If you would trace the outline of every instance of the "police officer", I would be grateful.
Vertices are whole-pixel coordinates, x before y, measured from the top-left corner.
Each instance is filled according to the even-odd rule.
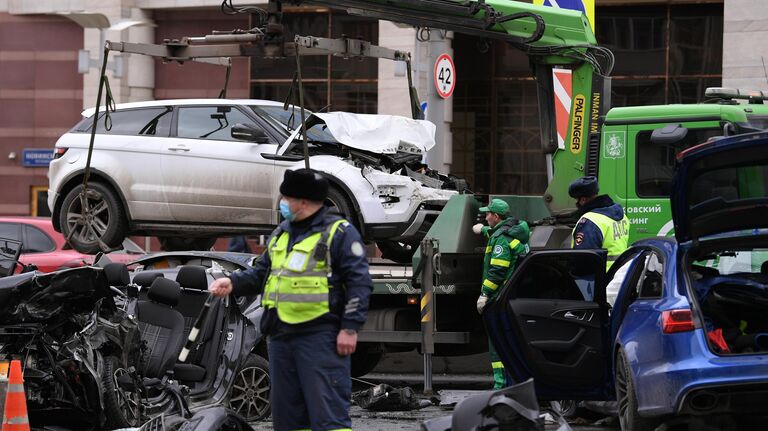
[[[262,332],[267,335],[271,385],[271,404],[274,428],[278,431],[306,429],[319,430],[351,430],[349,411],[351,393],[350,356],[356,349],[357,331],[365,321],[372,287],[365,251],[360,235],[354,226],[332,213],[323,205],[328,193],[328,181],[312,169],[287,170],[279,190],[283,196],[279,210],[285,219],[270,236],[267,249],[254,268],[214,281],[208,289],[215,296],[263,294],[262,305],[265,310],[261,323]]]
[[[629,230],[630,224],[620,204],[616,203],[607,195],[598,195],[598,186],[596,177],[588,176],[577,179],[570,184],[568,192],[571,197],[576,199],[577,213],[580,217],[572,233],[572,248],[579,249],[597,249],[602,248],[607,250],[608,256],[607,268],[610,268],[614,260],[624,251],[628,248]]]
[[[518,258],[528,252],[529,227],[526,222],[509,216],[509,205],[501,199],[492,199],[487,207],[481,207],[479,211],[486,214],[485,218],[489,226],[484,226],[480,224],[473,225],[473,231],[478,234],[482,234],[489,240],[484,254],[483,279],[480,295],[477,302],[477,310],[481,315],[488,300],[493,298],[497,295],[500,288],[512,275],[517,265]],[[500,389],[506,386],[504,367],[492,343],[489,338],[489,352],[491,357],[494,380],[494,389]]]

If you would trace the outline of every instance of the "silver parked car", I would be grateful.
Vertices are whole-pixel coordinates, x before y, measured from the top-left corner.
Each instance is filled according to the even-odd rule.
[[[286,169],[304,168],[299,109],[275,102],[259,100],[196,99],[142,102],[119,105],[106,119],[103,112],[98,120],[85,209],[80,198],[94,110],[84,111],[84,119],[58,140],[50,167],[48,200],[55,228],[65,234],[76,249],[88,253],[119,244],[126,235],[159,235],[167,249],[201,249],[209,247],[217,236],[239,234],[269,234],[279,221],[279,184]],[[376,241],[385,256],[398,261],[409,261],[415,247],[451,195],[467,190],[466,181],[428,169],[423,163],[425,152],[434,145],[434,125],[425,121],[385,115],[366,115],[334,112],[310,114],[307,120],[310,162],[312,168],[323,172],[332,183],[327,204],[334,206],[361,230],[365,240]]]

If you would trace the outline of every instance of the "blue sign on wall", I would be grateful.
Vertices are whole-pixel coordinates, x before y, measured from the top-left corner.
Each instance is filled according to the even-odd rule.
[[[53,158],[54,154],[53,149],[24,149],[23,152],[22,165],[25,167],[47,167]]]

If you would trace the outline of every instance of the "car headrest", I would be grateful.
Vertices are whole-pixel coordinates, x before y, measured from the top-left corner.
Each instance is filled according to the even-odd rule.
[[[194,265],[186,265],[180,267],[175,280],[184,288],[205,291],[208,287],[208,280],[205,267]]]
[[[163,277],[157,277],[152,283],[148,291],[148,298],[153,301],[173,307],[177,305],[181,294],[180,286],[176,281],[170,280]]]
[[[164,278],[163,274],[159,272],[139,272],[134,275],[133,279],[133,283],[143,287],[150,287],[156,278]]]
[[[121,263],[110,263],[104,266],[104,271],[110,285],[113,286],[127,286],[130,282],[130,277],[127,266]]]

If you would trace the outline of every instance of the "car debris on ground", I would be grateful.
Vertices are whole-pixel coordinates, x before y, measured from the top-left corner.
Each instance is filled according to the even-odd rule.
[[[387,384],[379,384],[370,388],[352,393],[352,402],[364,409],[372,411],[406,411],[419,409],[433,405],[432,401],[418,397],[412,388],[408,387],[396,388]]]

